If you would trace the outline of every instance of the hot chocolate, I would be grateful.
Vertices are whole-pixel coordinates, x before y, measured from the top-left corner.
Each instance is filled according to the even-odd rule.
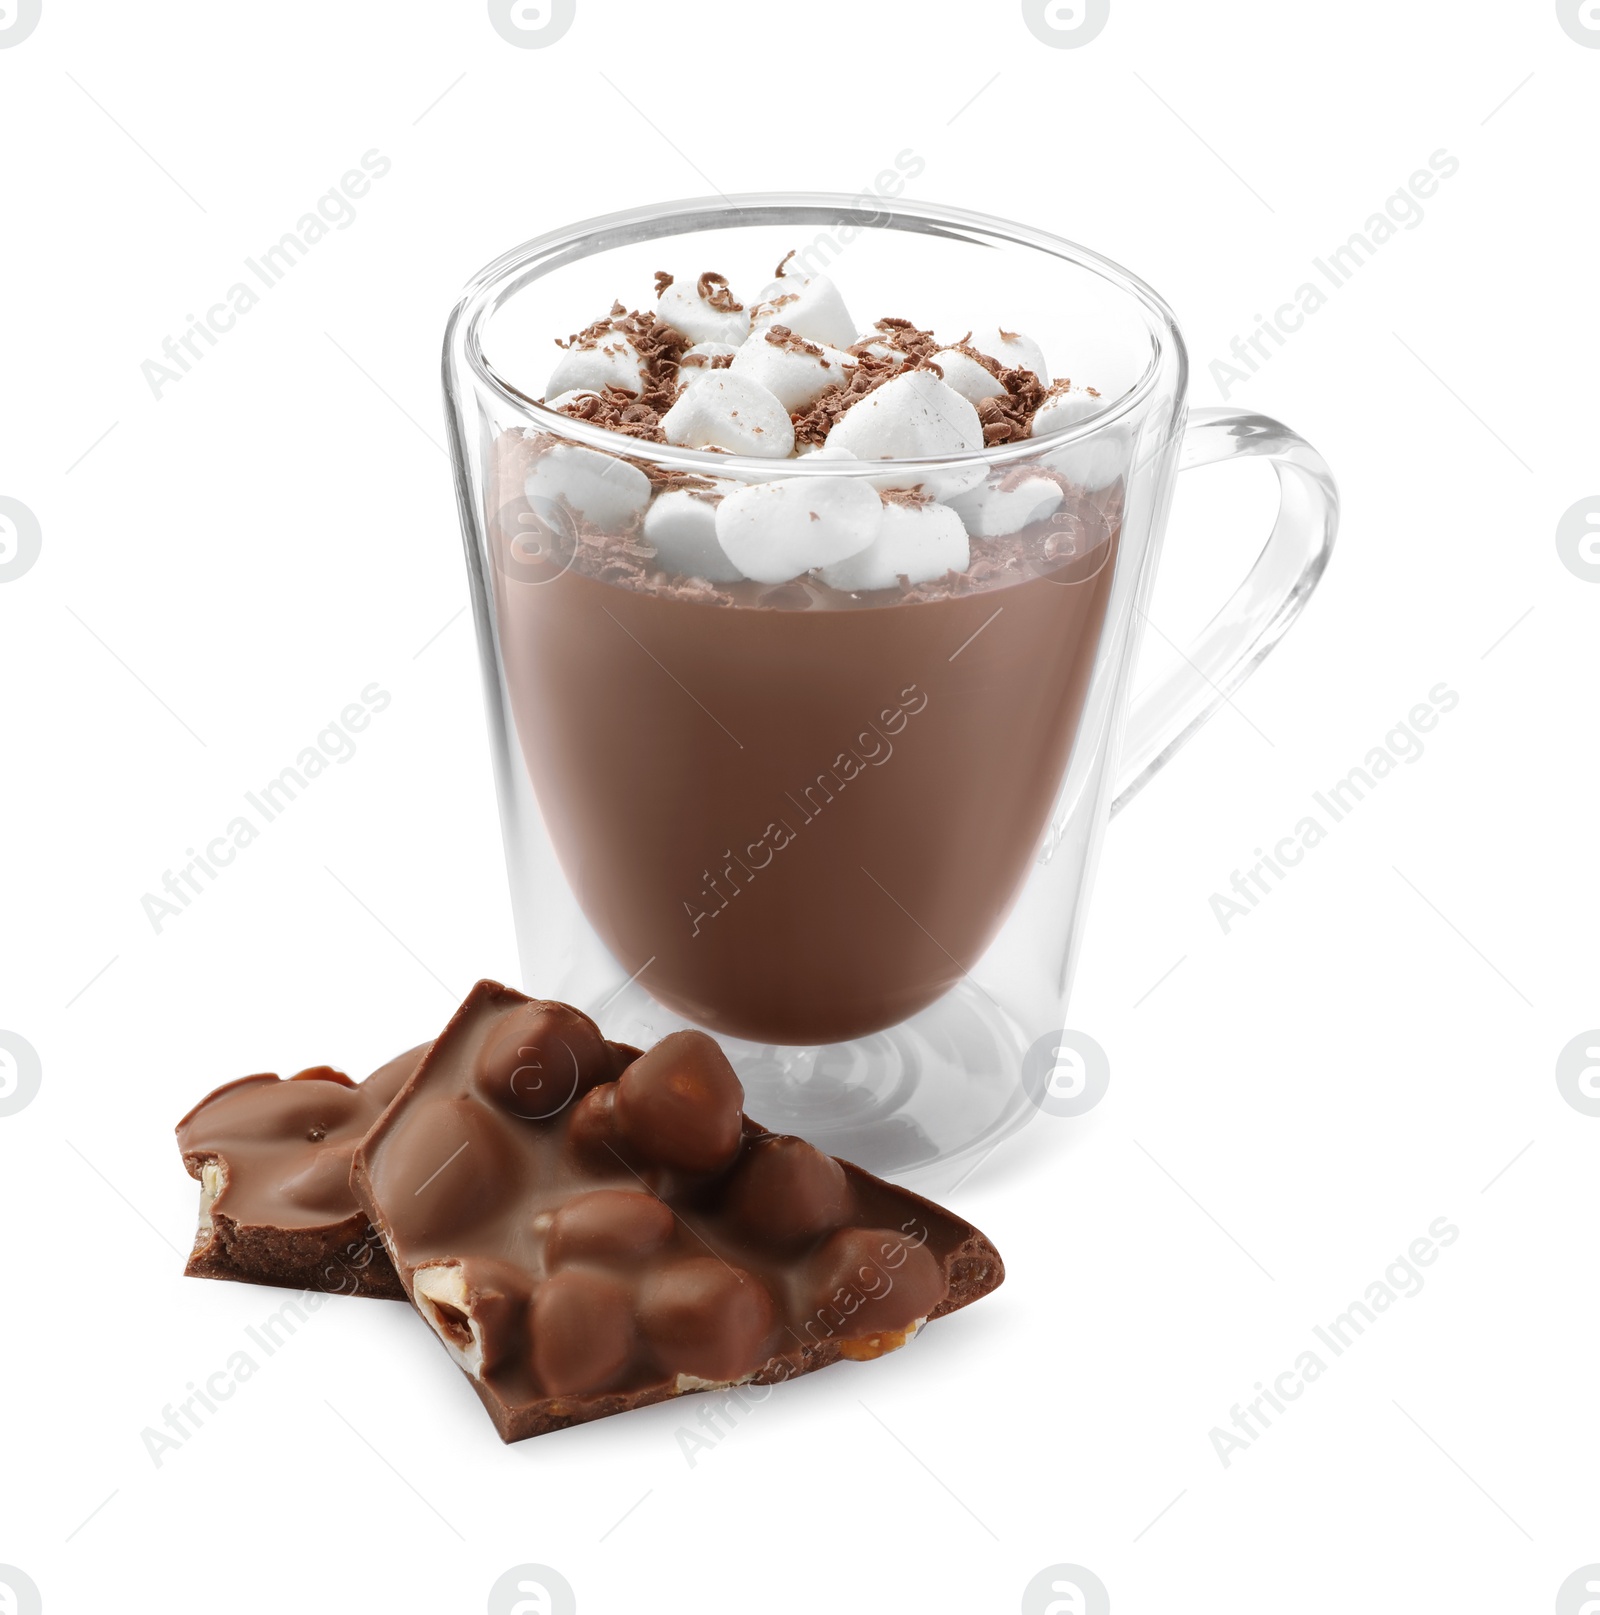
[[[903,319],[886,319],[860,338],[824,277],[783,277],[749,308],[709,272],[690,283],[663,274],[654,313],[614,312],[569,342],[550,384],[551,408],[618,433],[616,454],[514,428],[493,445],[488,523],[507,692],[532,790],[579,904],[622,967],[661,1002],[702,1025],[759,1042],[812,1044],[844,1040],[895,1024],[941,997],[977,960],[1003,920],[1044,835],[1076,735],[1108,603],[1121,515],[1121,467],[1076,448],[995,474],[984,466],[745,480],[662,470],[647,457],[652,442],[765,458],[892,459],[956,455],[1064,424],[1104,405],[1092,390],[1049,380],[1043,358],[1023,334],[998,329],[943,344]]]

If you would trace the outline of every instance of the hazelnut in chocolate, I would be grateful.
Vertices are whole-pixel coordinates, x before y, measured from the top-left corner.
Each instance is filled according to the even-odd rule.
[[[979,1231],[933,1204],[744,1117],[742,1087],[718,1045],[701,1032],[676,1032],[645,1053],[606,1042],[585,1015],[481,981],[356,1152],[351,1186],[382,1238],[406,1291],[473,1384],[507,1442],[703,1389],[782,1380],[846,1358],[869,1359],[906,1343],[926,1322],[988,1294],[1004,1277],[999,1253]]]

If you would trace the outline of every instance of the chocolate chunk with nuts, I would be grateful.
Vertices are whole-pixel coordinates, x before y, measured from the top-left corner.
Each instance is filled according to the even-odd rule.
[[[472,1382],[505,1441],[518,1440],[690,1392],[742,1383],[774,1383],[845,1358],[871,1359],[906,1343],[924,1323],[988,1294],[1004,1277],[998,1252],[978,1230],[931,1203],[744,1117],[742,1087],[718,1044],[700,1032],[675,1032],[646,1053],[607,1042],[579,1012],[481,981],[356,1152],[351,1180],[358,1201],[380,1231],[407,1293]]]

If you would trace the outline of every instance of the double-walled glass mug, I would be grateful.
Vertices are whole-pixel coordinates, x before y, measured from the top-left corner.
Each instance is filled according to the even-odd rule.
[[[448,322],[445,384],[524,987],[586,1008],[611,1038],[643,1046],[686,1025],[717,1035],[742,1078],[753,1117],[883,1173],[919,1176],[985,1150],[1036,1113],[1042,1061],[1063,1025],[1104,825],[1262,659],[1304,605],[1331,553],[1338,501],[1325,463],[1300,437],[1254,413],[1186,410],[1187,356],[1171,311],[1150,288],[1106,259],[1041,231],[942,206],[801,194],[737,196],[640,208],[556,230],[509,252],[473,279]],[[950,343],[986,317],[1031,336],[1078,403],[1062,428],[991,442],[937,459],[858,459],[830,452],[775,458],[662,445],[541,404],[562,338],[622,304],[650,310],[657,269],[693,286],[703,270],[727,275],[731,300],[755,298],[788,253],[785,287],[831,279],[867,338],[879,316],[906,316]],[[1268,457],[1282,487],[1277,523],[1243,584],[1172,671],[1133,702],[1129,683],[1177,471],[1240,456]],[[956,556],[938,579],[829,566],[780,577],[796,509],[821,522],[875,504],[900,531],[955,536]],[[646,507],[675,495],[683,517],[667,545]],[[743,550],[720,543],[736,513]]]

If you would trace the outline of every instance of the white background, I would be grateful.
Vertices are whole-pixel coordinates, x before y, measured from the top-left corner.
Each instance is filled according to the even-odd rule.
[[[1016,1610],[1031,1577],[1060,1561],[1092,1568],[1118,1611],[1548,1610],[1575,1569],[1600,1560],[1595,1180],[1600,1124],[1561,1099],[1556,1055],[1600,1018],[1592,917],[1597,586],[1561,565],[1556,523],[1596,488],[1595,120],[1600,54],[1569,39],[1552,4],[1114,0],[1105,32],[1077,50],[1036,41],[1013,2],[710,7],[673,0],[581,0],[567,36],[541,50],[505,44],[478,3],[244,7],[47,0],[37,32],[0,56],[4,207],[0,491],[38,516],[42,556],[0,591],[1,1025],[39,1051],[42,1091],[0,1125],[0,1562],[25,1569],[52,1615],[104,1607],[476,1611],[511,1565],[556,1566],[585,1610]],[[331,1060],[358,1072],[435,1031],[473,978],[516,971],[437,381],[441,325],[461,283],[504,247],[576,217],[708,189],[860,188],[908,147],[927,161],[910,194],[1014,217],[1092,245],[1153,281],[1185,322],[1200,406],[1223,401],[1208,368],[1442,148],[1461,172],[1231,400],[1291,421],[1334,463],[1346,505],[1340,546],[1320,595],[1267,666],[1109,832],[1072,1020],[1111,1053],[1111,1093],[1084,1121],[1039,1120],[954,1195],[1008,1258],[1005,1289],[879,1365],[846,1365],[784,1389],[690,1466],[679,1445],[703,1398],[502,1449],[465,1383],[408,1310],[359,1300],[329,1304],[157,1468],[140,1437],[281,1303],[274,1291],[181,1279],[195,1203],[170,1128],[196,1096],[234,1074]],[[359,745],[160,935],[139,903],[373,680],[394,697]],[[1195,476],[1180,495],[1153,619],[1178,639],[1205,619],[1266,529],[1271,489],[1228,468]],[[373,147],[394,166],[337,230],[158,403],[139,369]],[[1460,698],[1425,744],[1226,936],[1208,902],[1444,681]],[[1209,1437],[1441,1216],[1461,1232],[1404,1298],[1226,1468]]]

